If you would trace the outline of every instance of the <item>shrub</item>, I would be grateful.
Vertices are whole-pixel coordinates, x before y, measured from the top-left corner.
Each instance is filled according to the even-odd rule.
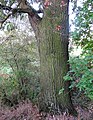
[[[67,80],[70,81],[71,81],[71,85],[70,88],[72,88],[72,89],[76,87],[77,88],[79,88],[79,90],[84,92],[85,96],[86,95],[91,99],[93,99],[93,73],[92,69],[93,65],[93,57],[92,53],[90,54],[87,53],[80,57],[76,57],[70,58],[69,62],[71,66],[71,69],[64,78],[67,82]]]

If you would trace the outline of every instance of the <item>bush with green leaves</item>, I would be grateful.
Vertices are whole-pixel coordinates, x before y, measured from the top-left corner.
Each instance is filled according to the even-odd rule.
[[[11,75],[7,74],[2,74],[5,76],[1,76],[0,79],[0,98],[2,105],[5,104],[9,106],[13,106],[17,104],[21,101],[25,99],[29,99],[33,102],[38,102],[36,101],[37,99],[37,95],[38,95],[40,90],[39,87],[39,83],[38,79],[34,75],[26,73],[23,73],[23,71],[19,72],[18,70],[18,75],[16,74],[17,75],[13,74],[12,75],[10,74]]]
[[[70,89],[71,88],[79,88],[79,90],[85,92],[83,93],[91,99],[93,99],[93,56],[92,51],[91,53],[83,54],[83,56],[78,57],[74,57],[70,58],[69,62],[71,67],[71,68],[70,70],[64,78],[66,81],[71,81]]]
[[[92,48],[93,51],[93,41],[92,43],[93,39],[93,0],[85,0],[83,1],[84,0],[80,1],[82,5],[78,6],[80,5],[78,5],[75,12],[76,15],[74,21],[75,28],[73,33],[72,31],[72,38],[75,44],[82,47],[82,48],[89,47],[87,48]]]
[[[32,37],[32,41],[29,41],[29,36],[25,36],[23,33],[19,33],[16,31],[12,32],[9,37],[1,38],[3,39],[1,44],[0,45],[0,73],[2,73],[0,78],[0,92],[1,90],[0,97],[3,102],[4,100],[9,103],[9,102],[13,105],[15,101],[13,100],[15,95],[15,98],[17,98],[16,101],[17,102],[21,100],[29,98],[30,99],[34,101],[35,101],[37,96],[39,92],[39,59],[37,50],[35,41],[34,41]],[[3,77],[2,75],[4,74],[5,76],[7,75],[10,77]],[[20,36],[21,34],[22,36],[22,37]],[[17,37],[16,35],[17,33]]]

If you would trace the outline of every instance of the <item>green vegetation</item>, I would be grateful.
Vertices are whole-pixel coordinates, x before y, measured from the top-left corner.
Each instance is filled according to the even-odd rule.
[[[8,101],[8,104],[12,105],[16,104],[20,101],[28,98],[29,99],[33,100],[35,101],[40,90],[39,81],[39,59],[37,50],[35,41],[29,41],[29,36],[25,36],[22,32],[19,33],[15,31],[14,32],[12,31],[11,35],[8,37],[6,36],[0,45],[0,82],[0,97],[3,103],[6,104]],[[20,39],[20,34],[22,34],[22,36]],[[15,36],[14,34],[15,32]]]
[[[20,102],[25,101],[23,104],[24,105],[22,113],[23,115],[25,108],[30,110],[29,104],[31,107],[31,111],[27,113],[31,118],[30,114],[32,115],[34,107],[31,102],[32,102],[38,106],[36,114],[39,114],[39,111],[44,111],[42,112],[56,114],[63,112],[63,117],[66,113],[70,120],[69,113],[77,117],[77,112],[79,108],[80,102],[78,105],[74,102],[73,98],[77,98],[76,103],[81,96],[81,104],[83,100],[82,96],[86,99],[93,102],[93,0],[86,0],[82,1],[82,5],[79,6],[77,0],[70,0],[73,4],[73,12],[76,14],[73,24],[76,28],[72,31],[70,31],[70,38],[69,35],[69,16],[68,18],[69,10],[69,1],[67,0],[52,1],[46,0],[44,2],[44,9],[37,11],[31,6],[24,0],[19,0],[15,2],[15,0],[0,0],[0,26],[1,28],[0,33],[3,33],[2,35],[0,34],[0,102],[1,106],[11,106],[15,107],[19,104],[17,112],[20,108]],[[80,55],[76,56],[70,55],[74,47],[81,47],[82,51]],[[69,39],[73,42],[71,51],[69,49]],[[37,15],[42,11],[44,15],[42,19]],[[12,8],[12,6],[17,4],[16,8]],[[77,106],[74,107],[73,103]],[[22,119],[24,119],[24,114]],[[80,117],[77,118],[80,120]]]
[[[75,57],[71,56],[69,61],[70,65],[70,70],[64,78],[66,80],[70,80],[71,82],[71,86],[69,87],[73,89],[75,87],[79,89],[79,91],[83,92],[86,96],[93,100],[93,22],[92,24],[93,20],[93,1],[91,0],[87,0],[84,2],[83,3],[82,7],[79,6],[76,11],[77,11],[76,14],[75,20],[74,25],[75,23],[75,29],[73,33],[72,31],[72,37],[73,41],[76,46],[80,46],[82,48],[82,52],[80,56]]]
[[[93,69],[91,65],[91,62],[93,65],[93,54],[88,55],[88,53],[86,56],[76,57],[71,58],[69,61],[70,65],[71,65],[71,69],[68,73],[64,78],[65,80],[69,80],[71,81],[71,85],[70,88],[74,89],[75,87],[79,89],[79,91],[81,91],[82,93],[82,90],[84,94],[91,99],[93,99]]]

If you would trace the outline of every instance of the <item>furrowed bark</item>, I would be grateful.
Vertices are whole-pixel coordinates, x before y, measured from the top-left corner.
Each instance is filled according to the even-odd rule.
[[[72,104],[71,98],[69,90],[69,82],[65,82],[63,78],[65,76],[69,69],[68,61],[69,57],[68,53],[69,35],[69,25],[68,6],[69,2],[68,0],[64,0],[64,5],[63,3],[62,7],[60,6],[62,1],[60,0],[59,1],[53,0],[53,1],[51,0],[52,4],[50,7],[45,10],[45,15],[42,21],[34,20],[36,19],[29,16],[29,19],[32,26],[34,30],[38,43],[39,52],[40,58],[40,66],[41,78],[40,76],[41,93],[39,99],[39,106],[41,110],[50,112],[61,111],[65,111],[75,115],[76,113],[76,112]],[[64,89],[62,94],[59,94],[60,89],[64,88],[62,89]]]

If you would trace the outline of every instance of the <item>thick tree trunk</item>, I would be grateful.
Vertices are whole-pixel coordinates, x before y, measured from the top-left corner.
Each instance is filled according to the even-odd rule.
[[[30,21],[33,28],[35,32],[36,36],[38,40],[39,51],[40,57],[40,61],[41,79],[40,77],[41,93],[39,99],[39,106],[41,110],[46,111],[54,111],[56,110],[67,111],[73,114],[75,111],[72,104],[69,89],[69,82],[65,82],[63,78],[66,74],[68,71],[69,67],[68,62],[68,57],[69,59],[68,53],[69,33],[69,26],[68,19],[69,21],[68,14],[68,5],[69,1],[68,0],[64,0],[62,4],[62,0],[51,0],[52,3],[50,7],[45,10],[45,15],[42,21],[39,23],[38,24],[34,23],[33,22],[32,18],[29,16]],[[59,94],[60,89],[64,88],[62,89],[64,89],[62,94]]]

